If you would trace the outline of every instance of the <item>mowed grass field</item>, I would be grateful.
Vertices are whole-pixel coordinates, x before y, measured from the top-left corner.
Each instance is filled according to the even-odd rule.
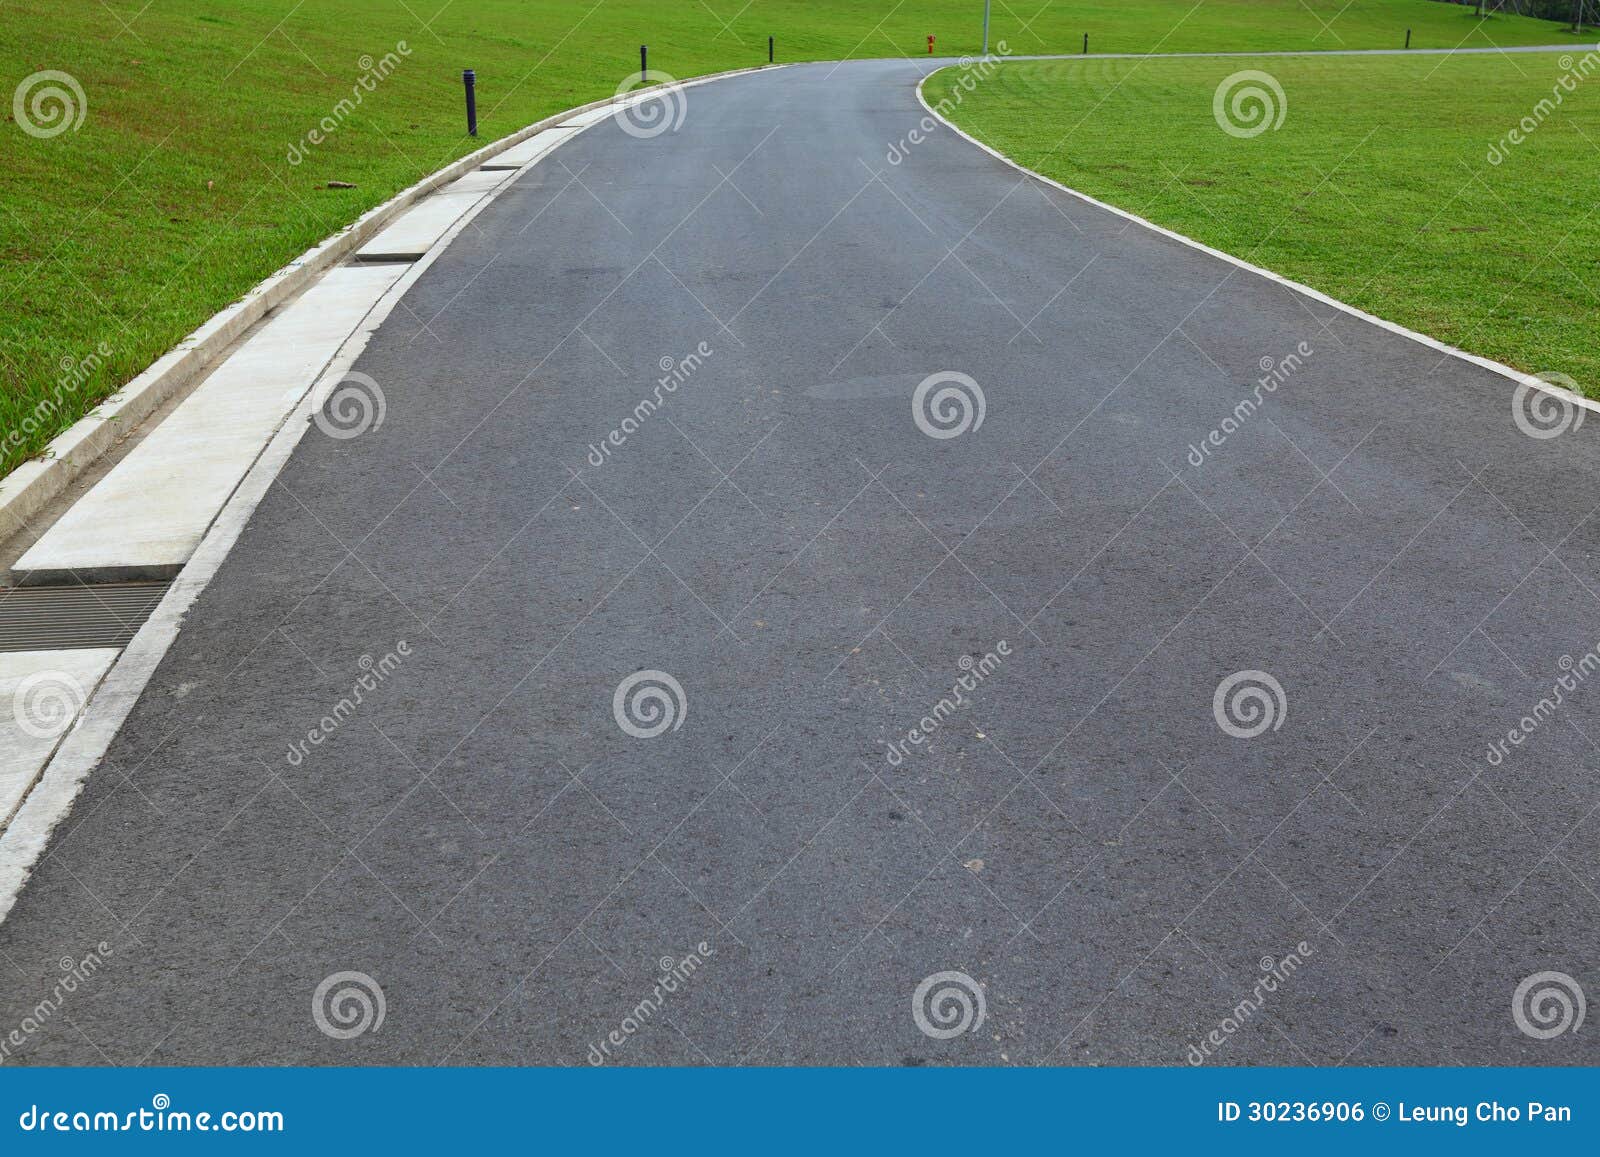
[[[40,70],[66,71],[81,86],[86,107],[80,127],[46,139],[30,135],[8,114],[0,146],[0,475],[16,465],[213,314],[300,253],[400,190],[476,146],[464,135],[460,69],[478,73],[481,144],[570,105],[609,95],[637,65],[638,44],[649,43],[651,66],[680,77],[763,62],[767,35],[776,35],[780,60],[921,54],[931,32],[942,54],[978,51],[981,5],[973,0],[768,0],[665,3],[661,0],[410,0],[157,0],[4,0],[0,15],[0,99]],[[1395,47],[1411,27],[1414,45],[1547,44],[1569,38],[1560,24],[1501,15],[1481,22],[1466,8],[1420,0],[1148,0],[1056,3],[994,4],[993,37],[1015,52],[1075,51],[1087,31],[1094,51],[1178,51]],[[1009,75],[983,113],[1025,147],[1028,129],[1003,106],[1008,94],[1055,103],[1038,110],[1040,126],[1080,112],[1084,85],[1119,73],[1065,72]],[[402,62],[302,164],[289,164],[289,149],[351,93],[368,66],[404,42]],[[1498,126],[1461,81],[1451,117]],[[1136,126],[1141,148],[1159,152],[1173,126],[1162,118]]]
[[[1600,56],[1589,59],[1589,75],[1553,100],[1561,75],[1584,59],[1584,48],[1569,54],[1287,58],[1009,63],[964,100],[953,117],[965,130],[1021,163],[1072,187],[1382,317],[1526,371],[1566,373],[1590,396],[1600,397]],[[1264,69],[1281,84],[1286,111],[1280,127],[1243,140],[1221,130],[1213,112],[1213,97],[1222,81],[1242,69]],[[932,103],[949,90],[953,71],[931,77],[924,93]],[[1502,140],[1527,116],[1538,125],[1520,145]]]

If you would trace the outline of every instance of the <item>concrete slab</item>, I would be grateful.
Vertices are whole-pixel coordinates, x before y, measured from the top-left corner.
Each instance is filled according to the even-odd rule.
[[[424,199],[359,250],[356,255],[360,261],[413,261],[418,259],[480,198],[500,186],[512,172],[532,162],[576,132],[577,127],[546,129],[486,162],[476,170],[443,187],[436,193]]]
[[[416,261],[469,209],[485,195],[485,190],[465,190],[453,193],[436,193],[424,199],[356,252],[356,258],[362,261]]]
[[[612,105],[590,110],[560,122],[556,127],[560,129],[565,128],[582,128],[591,126],[615,115],[618,109],[633,102],[619,102]]]
[[[213,519],[272,434],[379,297],[405,272],[401,266],[336,268],[248,339],[189,397],[35,543],[11,569],[18,582],[52,582],[75,577],[88,581],[173,577],[185,563]]]
[[[579,131],[577,126],[546,129],[498,155],[482,167],[486,169],[493,167],[521,168],[535,161]]]
[[[31,651],[0,653],[0,831],[8,824],[64,735],[70,729],[85,703],[120,652],[113,647],[56,651]]]
[[[469,193],[488,193],[509,178],[509,173],[502,171],[486,171],[481,168],[469,173],[442,187],[434,196],[450,196]]]

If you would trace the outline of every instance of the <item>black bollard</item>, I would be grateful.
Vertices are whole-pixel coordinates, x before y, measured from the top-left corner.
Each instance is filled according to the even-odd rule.
[[[1089,35],[1084,33],[1083,41],[1082,53],[1087,55]]]
[[[647,45],[640,45],[640,58],[641,84],[647,80]]]
[[[769,64],[774,63],[774,38],[770,35],[768,39],[769,57]]]
[[[477,119],[475,97],[475,71],[469,68],[463,70],[462,77],[464,85],[468,134],[473,137],[477,137]]]

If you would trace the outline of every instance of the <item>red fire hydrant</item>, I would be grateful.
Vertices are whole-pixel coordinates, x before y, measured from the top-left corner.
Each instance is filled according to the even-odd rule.
[[[928,54],[933,54],[935,39],[934,35],[930,34],[927,37]]]

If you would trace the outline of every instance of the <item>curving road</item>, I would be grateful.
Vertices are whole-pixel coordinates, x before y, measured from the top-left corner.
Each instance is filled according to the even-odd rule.
[[[385,392],[382,426],[346,440],[310,430],[188,622],[0,932],[0,1031],[25,1021],[73,960],[104,940],[105,965],[10,1052],[12,1063],[920,1064],[1597,1063],[1600,1034],[1525,1035],[1511,1011],[1520,980],[1546,970],[1600,983],[1600,687],[1583,682],[1600,628],[1600,453],[1594,424],[1551,438],[1527,437],[1513,419],[1513,384],[1026,178],[944,127],[913,145],[921,61],[798,66],[691,88],[678,130],[641,140],[609,120],[574,138],[490,206],[414,287],[358,363]],[[320,1030],[313,993],[336,972],[363,972],[383,991],[383,1024],[349,1040]],[[1487,754],[1565,675],[1575,686],[1491,761]],[[918,383],[939,371],[970,376],[953,390],[917,422]]]

